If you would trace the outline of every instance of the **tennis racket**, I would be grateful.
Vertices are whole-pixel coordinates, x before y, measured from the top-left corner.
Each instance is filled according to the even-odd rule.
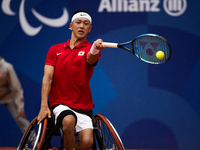
[[[121,48],[130,52],[143,61],[148,63],[155,64],[161,64],[165,63],[170,59],[171,55],[171,48],[169,42],[163,37],[156,34],[143,34],[130,41],[123,43],[117,43],[103,42],[103,45],[107,46],[105,47],[117,48]],[[126,47],[129,46],[130,48]]]

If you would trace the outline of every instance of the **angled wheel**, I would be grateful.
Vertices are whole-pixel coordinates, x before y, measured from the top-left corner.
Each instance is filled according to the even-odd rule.
[[[34,118],[30,124],[29,125],[21,140],[19,145],[17,149],[18,150],[41,150],[41,147],[45,136],[47,125],[47,118],[42,122],[38,125],[37,122],[37,118]]]
[[[121,140],[117,132],[111,123],[107,118],[102,116],[103,115],[97,114],[95,115],[96,127],[95,132],[98,144],[100,149],[103,150],[125,150],[125,149]]]

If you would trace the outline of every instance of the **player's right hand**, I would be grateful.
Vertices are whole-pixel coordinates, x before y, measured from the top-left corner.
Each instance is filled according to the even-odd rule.
[[[103,40],[101,39],[97,39],[93,44],[94,48],[99,50],[104,49],[106,49],[106,46],[103,45]]]

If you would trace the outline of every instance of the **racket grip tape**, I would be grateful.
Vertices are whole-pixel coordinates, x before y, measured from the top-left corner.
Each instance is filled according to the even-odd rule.
[[[101,43],[107,47],[116,48],[118,48],[118,43],[114,43],[106,42]]]

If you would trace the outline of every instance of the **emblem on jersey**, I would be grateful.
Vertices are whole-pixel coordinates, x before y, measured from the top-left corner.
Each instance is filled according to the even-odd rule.
[[[57,56],[62,54],[64,53],[56,53]]]
[[[85,51],[80,51],[78,54],[78,56],[83,56],[85,53]]]

